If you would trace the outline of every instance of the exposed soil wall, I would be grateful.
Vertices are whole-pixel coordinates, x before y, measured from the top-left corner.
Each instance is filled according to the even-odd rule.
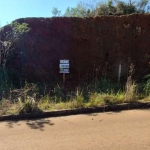
[[[89,80],[92,78],[99,78],[102,76],[107,76],[117,80],[118,76],[119,69],[119,65],[121,65],[121,79],[126,78],[128,73],[130,64],[133,63],[135,66],[134,78],[139,79],[146,75],[150,73],[150,15],[134,14],[135,15],[119,16],[104,16],[93,18],[28,18],[18,19],[17,21],[21,23],[24,22],[28,23],[31,31],[25,35],[21,38],[19,46],[11,60],[7,65],[10,70],[15,69],[15,74],[20,75],[30,81],[44,81],[49,82],[55,79],[60,80],[62,79],[62,74],[59,74],[59,59],[70,59],[70,73],[66,75],[66,81],[84,81]]]

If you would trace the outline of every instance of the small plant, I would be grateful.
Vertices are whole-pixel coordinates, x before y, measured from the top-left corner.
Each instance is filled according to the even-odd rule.
[[[105,78],[101,78],[100,80],[96,80],[91,83],[87,86],[87,90],[94,93],[94,92],[101,93],[99,92],[104,93],[111,93],[112,89],[115,91],[118,91],[116,90],[120,89],[120,85],[116,83],[111,82],[109,79]]]
[[[134,72],[134,66],[131,62],[131,66],[130,64],[129,69],[130,67],[129,71],[129,75],[127,79],[126,87],[124,88],[126,88],[125,91],[125,101],[130,102],[136,101],[137,97],[137,84],[134,84],[136,83],[132,80],[132,76]]]
[[[149,96],[150,94],[150,75],[148,75],[145,77],[147,80],[145,84],[144,83],[144,88],[143,89],[146,96]]]
[[[42,99],[43,104],[44,103],[47,103],[48,104],[50,100],[51,99],[49,94],[45,95]]]
[[[37,103],[36,103],[32,97],[27,97],[27,98],[23,104],[22,108],[20,109],[19,114],[26,114],[31,113],[29,114],[33,113],[31,114],[41,113],[42,112],[39,108]]]
[[[46,95],[42,98],[41,99],[38,104],[39,108],[43,110],[50,110],[53,106],[53,102],[49,100],[51,100],[51,98],[49,94],[48,94]]]
[[[84,97],[82,91],[81,91],[77,88],[76,94],[74,98],[73,96],[70,100],[71,102],[71,108],[75,108],[84,107]]]
[[[90,99],[86,106],[89,107],[94,107],[100,105],[105,105],[105,102],[102,96],[100,95],[102,94],[94,93],[90,95]]]
[[[84,102],[84,99],[82,91],[79,91],[77,87],[76,98],[77,104],[80,106],[82,106]]]
[[[61,101],[64,96],[63,92],[62,91],[63,89],[57,84],[58,85],[54,88],[53,93],[54,91],[54,99],[56,103],[61,102]]]
[[[95,93],[91,94],[90,99],[90,100],[87,104],[87,106],[99,106],[106,105],[119,104],[124,102],[125,96],[123,92],[113,93],[114,92],[110,93]]]
[[[3,115],[7,114],[7,110],[8,111],[10,107],[10,103],[11,104],[9,100],[3,98],[0,104],[0,114]]]
[[[119,103],[123,103],[125,100],[125,93],[121,91],[122,92],[118,91],[115,96],[116,98]]]

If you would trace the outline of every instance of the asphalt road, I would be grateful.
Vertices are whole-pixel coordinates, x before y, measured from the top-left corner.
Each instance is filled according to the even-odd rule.
[[[79,115],[63,117],[49,118],[37,120],[24,121],[20,121],[14,122],[15,121],[0,122],[0,150],[150,150],[150,110],[129,110],[115,113],[111,112],[107,113],[100,113],[83,115]]]

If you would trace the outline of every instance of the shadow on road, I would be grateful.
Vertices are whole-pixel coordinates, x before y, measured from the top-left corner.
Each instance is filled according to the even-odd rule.
[[[41,119],[39,120],[29,120],[25,123],[32,129],[38,129],[42,131],[43,131],[43,130],[45,126],[45,125],[49,125],[53,126],[54,124],[53,122],[52,124],[50,120]]]
[[[55,124],[53,123],[49,120],[43,119],[37,119],[35,120],[31,120],[23,121],[23,123],[27,123],[25,124],[30,127],[32,129],[37,129],[43,131],[45,126],[48,125],[52,126]],[[6,124],[7,127],[12,128],[15,126],[20,126],[22,122],[20,121],[16,120],[18,121],[7,121]]]
[[[8,128],[13,128],[14,124],[15,125],[19,126],[20,124],[19,125],[18,121],[7,121],[6,123],[8,124],[6,126],[10,127]]]

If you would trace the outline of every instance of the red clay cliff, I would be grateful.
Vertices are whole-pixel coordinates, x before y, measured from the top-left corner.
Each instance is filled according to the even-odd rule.
[[[150,73],[150,15],[134,14],[135,15],[117,16],[104,16],[93,18],[26,18],[15,20],[21,23],[25,22],[28,23],[31,30],[19,40],[19,45],[15,51],[15,54],[7,64],[7,68],[8,68],[17,74],[25,78],[29,81],[34,82],[40,81],[49,82],[53,80],[62,80],[62,74],[59,74],[59,59],[70,59],[70,73],[66,75],[66,80],[71,81],[85,81],[103,76],[104,76],[118,80],[119,64],[121,67],[121,79],[128,77],[129,67],[131,63],[135,66],[134,77],[136,79],[140,79]]]

